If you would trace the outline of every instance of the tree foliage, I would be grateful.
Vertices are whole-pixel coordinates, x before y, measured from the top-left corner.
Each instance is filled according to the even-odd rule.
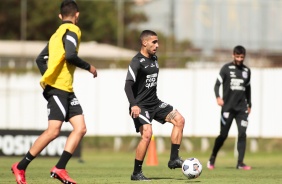
[[[113,45],[117,45],[118,35],[118,26],[119,26],[117,2],[116,0],[77,0],[80,11],[80,19],[78,24],[82,31],[82,41],[95,41],[104,43],[108,43]],[[27,9],[26,14],[26,40],[48,40],[60,24],[60,20],[58,17],[61,0],[25,0]],[[21,2],[24,0],[1,0],[0,3],[0,39],[5,40],[16,40],[21,39],[21,22],[22,24],[21,15],[22,14],[21,7]],[[124,28],[123,30],[124,46],[129,48],[136,47],[136,36],[140,34],[139,31],[132,26],[147,20],[146,16],[142,13],[138,12],[134,12],[135,3],[128,1],[124,1],[123,12],[123,18]],[[135,40],[133,45],[132,41],[132,36]]]
[[[143,12],[137,11],[136,5],[134,1],[126,0],[122,1],[122,11],[120,11],[118,4],[122,0],[76,0],[79,6],[80,14],[80,19],[77,25],[81,28],[82,34],[82,41],[95,41],[101,43],[106,43],[119,46],[118,42],[122,40],[122,46],[129,49],[138,50],[140,49],[140,44],[138,39],[141,31],[137,28],[139,24],[147,21],[147,17]],[[26,17],[25,40],[38,40],[47,41],[56,30],[61,23],[61,21],[58,17],[61,0],[0,0],[0,40],[18,40],[22,39],[22,30],[21,23],[23,22],[22,15],[22,4],[26,2]],[[173,35],[169,36],[165,36],[161,31],[156,30],[158,35],[160,45],[158,53],[160,61],[159,62],[160,66],[165,67],[185,67],[185,62],[194,60],[187,51],[192,47],[191,42],[187,41],[177,42]],[[125,63],[120,62],[121,68],[128,65],[128,61]],[[119,19],[119,13],[122,13],[123,20]],[[122,34],[118,36],[120,29]]]
[[[20,22],[21,18],[20,5],[21,4],[19,0],[7,0],[5,1],[0,1],[0,39],[20,39],[20,27],[21,29]]]

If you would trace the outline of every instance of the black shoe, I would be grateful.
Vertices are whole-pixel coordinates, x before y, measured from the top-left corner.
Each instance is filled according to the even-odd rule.
[[[145,177],[142,172],[140,172],[136,174],[132,174],[131,176],[131,180],[138,181],[150,181],[150,179]]]
[[[174,160],[169,160],[168,165],[168,166],[170,169],[181,168],[184,161],[179,157]]]

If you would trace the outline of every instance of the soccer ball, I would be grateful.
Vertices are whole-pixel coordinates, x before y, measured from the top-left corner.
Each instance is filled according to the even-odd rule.
[[[196,158],[189,158],[185,160],[184,161],[182,165],[182,171],[185,176],[189,179],[194,179],[198,177],[199,177],[202,172],[202,165],[198,159]]]

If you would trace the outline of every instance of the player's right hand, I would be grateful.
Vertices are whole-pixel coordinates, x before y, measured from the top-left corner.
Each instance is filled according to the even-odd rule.
[[[224,104],[224,102],[222,98],[218,97],[217,98],[217,103],[219,106],[223,106]]]
[[[139,117],[140,111],[141,113],[141,109],[137,106],[132,106],[131,109],[131,117],[135,118]]]
[[[97,71],[95,67],[91,65],[90,68],[89,72],[93,74],[93,78],[97,77]]]

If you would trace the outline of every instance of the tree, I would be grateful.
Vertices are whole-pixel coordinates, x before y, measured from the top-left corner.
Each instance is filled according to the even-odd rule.
[[[108,1],[97,0],[93,1],[89,0],[77,0],[80,11],[80,19],[78,24],[82,31],[82,41],[94,41],[112,44],[113,45],[117,45],[117,37],[118,21],[117,16],[118,12],[116,4],[116,0]],[[26,40],[48,40],[60,24],[60,21],[58,17],[59,12],[59,8],[61,1],[39,0],[26,0],[27,14]],[[16,40],[20,39],[21,31],[21,4],[20,0],[1,0],[0,3],[1,10],[0,15],[0,25],[1,23],[0,31],[1,39],[7,40],[10,39]],[[132,48],[132,37],[136,37],[137,30],[130,26],[131,25],[143,22],[147,20],[146,16],[142,13],[138,12],[134,12],[133,8],[135,4],[132,2],[124,1],[124,35],[125,47]]]
[[[20,4],[21,4],[19,0],[4,0],[0,1],[0,39],[13,39],[17,40],[20,39],[20,23],[21,17],[20,8]]]
[[[78,2],[80,11],[80,20],[78,24],[82,31],[82,41],[95,41],[101,43],[107,43],[113,45],[118,45],[118,27],[122,22],[123,26],[122,33],[123,47],[138,51],[140,48],[140,44],[138,40],[141,31],[137,29],[137,25],[147,21],[147,18],[143,12],[137,12],[135,6],[135,1],[127,0],[75,0]],[[26,40],[42,40],[47,41],[61,23],[60,19],[58,17],[61,0],[0,0],[0,39],[5,40],[21,40],[21,6],[23,2],[26,2],[27,11],[26,12]],[[187,51],[192,47],[191,43],[189,41],[177,42],[173,36],[166,36],[156,29],[161,45],[158,52],[160,57],[159,64],[163,67],[185,67],[185,62],[194,60]],[[121,21],[119,18],[119,14],[118,3],[122,2],[123,18]],[[118,67],[124,67],[128,65],[127,61],[114,62],[118,63]]]

